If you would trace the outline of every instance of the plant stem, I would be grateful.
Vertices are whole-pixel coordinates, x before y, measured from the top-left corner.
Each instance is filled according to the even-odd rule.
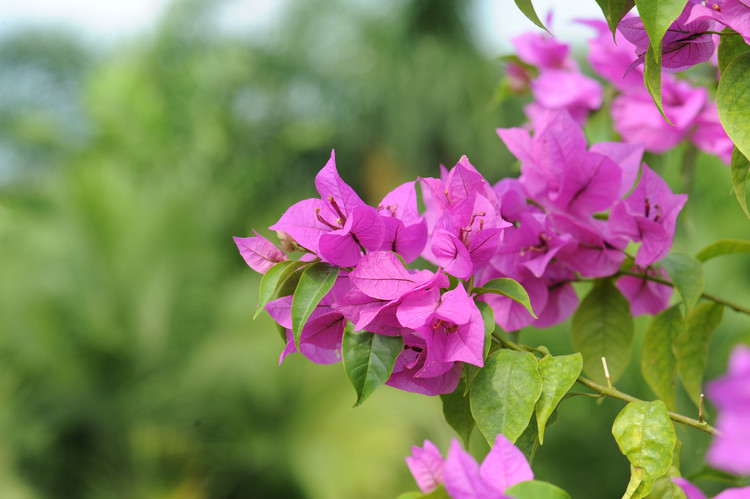
[[[750,315],[750,308],[745,307],[708,293],[702,293],[701,297],[715,302],[716,303],[726,306],[738,312]],[[674,287],[674,285],[671,281],[655,276],[643,273],[625,270],[620,270],[617,274],[641,278],[672,287]]]
[[[607,396],[627,402],[640,402],[642,400],[616,389],[601,385],[583,376],[578,376],[576,381],[601,395]],[[718,430],[707,423],[674,412],[668,411],[669,417],[674,421],[700,430],[715,436],[719,434]],[[493,340],[504,347],[521,352],[525,352],[525,349],[493,332]]]

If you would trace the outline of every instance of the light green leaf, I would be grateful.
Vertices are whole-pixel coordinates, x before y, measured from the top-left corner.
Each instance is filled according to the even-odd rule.
[[[711,336],[722,321],[724,307],[718,303],[708,302],[696,306],[686,318],[686,329],[675,338],[674,348],[678,369],[678,374],[686,391],[694,403],[699,406],[702,390],[703,378],[708,360],[708,343]]]
[[[600,384],[605,384],[606,380],[601,360],[602,356],[606,358],[611,379],[614,383],[622,374],[630,362],[634,329],[634,324],[628,301],[615,286],[611,280],[598,281],[581,303],[572,318],[572,337],[573,347],[583,355],[583,368],[587,375]]]
[[[291,311],[292,328],[296,345],[299,349],[299,344],[301,332],[307,320],[322,299],[330,290],[333,286],[336,280],[339,271],[339,267],[334,267],[327,263],[318,262],[311,265],[305,269],[301,276],[292,300]]]
[[[528,425],[536,403],[541,393],[542,381],[537,369],[537,360],[532,353],[501,349],[490,355],[474,381],[470,396],[471,412],[480,430],[492,446],[498,433],[502,433],[514,443]]]
[[[539,18],[534,8],[533,4],[531,0],[514,0],[516,5],[523,14],[531,21],[536,25],[541,28],[548,32],[550,31],[547,29]]]
[[[709,260],[719,256],[730,254],[743,253],[750,253],[750,241],[738,240],[722,240],[713,243],[703,249],[696,254],[696,259],[704,263]]]
[[[455,391],[449,394],[441,394],[440,396],[442,403],[444,417],[448,423],[458,434],[462,438],[465,447],[468,447],[469,439],[474,428],[475,424],[470,407],[470,398],[465,393],[466,380],[463,377]]]
[[[747,111],[750,107],[750,91],[747,84],[750,79],[750,51],[742,53],[733,59],[725,69],[720,78],[717,94],[717,105],[720,119],[722,126],[734,143],[736,147],[746,158],[750,156],[750,115]]]
[[[610,30],[614,38],[616,27],[625,15],[635,6],[635,0],[595,0],[600,7],[607,21]]]
[[[670,474],[665,474],[657,479],[654,484],[653,488],[646,498],[648,499],[687,499],[686,495],[681,487],[673,482],[672,482]]]
[[[582,369],[583,361],[580,352],[575,354],[555,357],[547,356],[540,360],[538,364],[538,370],[542,379],[542,393],[535,407],[539,441],[543,445],[543,436],[547,420],[563,397],[570,389],[578,377]]]
[[[644,334],[641,367],[644,378],[654,392],[667,406],[671,410],[675,410],[676,401],[675,399],[674,380],[677,370],[677,359],[673,351],[673,344],[676,338],[685,331],[685,322],[682,317],[679,305],[675,305],[661,312],[653,318]]]
[[[663,118],[671,125],[671,122],[664,112],[661,91],[661,48],[656,51],[650,45],[646,53],[644,65],[644,83],[656,106]]]
[[[532,480],[518,483],[506,490],[503,495],[519,499],[570,499],[570,495],[562,489],[545,481]]]
[[[734,192],[737,200],[747,217],[750,218],[750,212],[748,209],[746,195],[746,186],[750,169],[750,162],[740,151],[735,144],[731,159],[730,170]]]
[[[631,479],[623,499],[639,499],[645,497],[651,490],[657,478],[665,474],[670,468],[676,440],[675,432],[666,407],[662,401],[656,401],[650,402],[640,401],[629,403],[618,415],[613,425],[612,432],[622,453],[627,457],[631,464]]]
[[[342,358],[346,375],[357,393],[357,400],[353,407],[358,406],[378,388],[387,381],[393,370],[396,359],[403,349],[403,338],[399,336],[395,337],[375,334],[365,331],[353,331],[348,326],[345,330],[342,342]]]
[[[750,50],[750,47],[745,43],[743,38],[735,31],[730,28],[724,28],[721,33],[718,50],[718,65],[720,73],[723,73],[727,66],[738,56],[744,52]]]
[[[525,307],[534,318],[537,318],[532,308],[528,294],[520,283],[510,278],[497,278],[485,283],[482,287],[472,289],[478,295],[488,293],[499,294],[514,300]]]
[[[447,492],[442,484],[433,491],[423,495],[420,491],[415,491],[404,493],[399,495],[397,499],[451,499]]]
[[[274,297],[281,284],[302,265],[302,262],[294,261],[282,261],[272,266],[263,276],[260,283],[259,294],[259,303],[256,311],[254,315],[254,320],[264,310],[264,306]]]
[[[675,287],[682,298],[687,314],[693,308],[703,293],[704,283],[703,267],[700,261],[689,255],[682,253],[671,253],[660,261],[666,271]]]

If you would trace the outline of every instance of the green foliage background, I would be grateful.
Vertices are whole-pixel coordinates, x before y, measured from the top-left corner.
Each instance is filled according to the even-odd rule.
[[[153,34],[104,50],[84,44],[72,34],[43,31],[10,33],[0,40],[0,382],[0,496],[12,498],[392,497],[414,486],[403,458],[427,437],[447,451],[452,432],[442,418],[440,400],[381,388],[359,408],[341,365],[317,366],[296,355],[277,365],[283,345],[267,316],[252,322],[259,279],[239,257],[231,238],[265,230],[289,204],[314,193],[313,178],[335,147],[340,174],[372,203],[400,182],[437,173],[438,164],[453,165],[463,153],[492,181],[517,173],[517,166],[493,130],[523,122],[519,101],[494,99],[502,67],[476,49],[465,15],[468,3],[439,0],[370,4],[340,0],[292,3],[280,28],[261,40],[216,30],[216,14],[221,3],[202,0],[174,2]],[[628,465],[609,432],[620,403],[577,397],[567,402],[536,456],[537,477],[567,489],[573,497],[616,497],[628,481]],[[750,238],[750,231],[731,194],[726,167],[702,155],[686,181],[678,151],[654,161],[678,189],[691,186],[691,199],[675,244],[691,253],[717,238]],[[707,289],[729,297],[748,296],[750,263],[740,255],[707,264]],[[712,344],[711,377],[720,373],[730,344],[750,335],[748,325],[729,311]],[[522,332],[523,340],[547,344],[554,353],[571,353],[568,322],[556,330]],[[677,431],[695,470],[707,441],[702,435]],[[621,384],[634,394],[653,399],[633,360]],[[475,431],[471,449],[480,456],[486,449]],[[689,412],[691,403],[681,393],[677,405]],[[640,335],[648,321],[638,320]]]

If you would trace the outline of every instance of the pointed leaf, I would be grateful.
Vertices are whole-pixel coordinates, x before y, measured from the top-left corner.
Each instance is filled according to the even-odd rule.
[[[332,267],[330,264],[319,262],[311,265],[305,269],[301,276],[292,300],[291,312],[292,326],[295,342],[298,348],[302,329],[313,311],[317,306],[321,300],[330,290],[333,286],[336,280],[339,271],[339,267]]]
[[[702,390],[703,378],[708,360],[708,343],[712,334],[722,321],[724,307],[718,303],[708,302],[696,306],[686,318],[687,327],[675,340],[674,349],[677,361],[678,374],[686,391],[694,403],[698,406]]]
[[[655,50],[661,47],[661,43],[665,33],[669,27],[679,16],[683,10],[688,0],[635,0],[636,5],[644,27],[649,36],[650,46]]]
[[[617,26],[624,16],[635,6],[635,0],[595,0],[600,7],[607,21],[607,23],[614,37]]]
[[[730,28],[724,28],[721,33],[718,50],[718,65],[720,73],[723,73],[726,68],[736,57],[750,49],[741,36],[735,31]]]
[[[259,303],[256,311],[254,315],[254,320],[260,314],[266,304],[273,299],[277,291],[282,283],[304,263],[293,260],[291,261],[283,261],[272,266],[263,276],[260,283],[259,296]]]
[[[612,432],[622,453],[627,457],[631,464],[631,480],[623,499],[639,499],[645,497],[651,490],[656,479],[665,474],[670,469],[676,438],[673,425],[669,417],[666,407],[662,401],[656,401],[648,402],[641,401],[629,403],[618,415],[613,425]]]
[[[465,392],[466,381],[463,377],[455,391],[449,394],[441,394],[440,396],[442,403],[444,417],[448,423],[458,434],[464,442],[464,446],[468,448],[469,439],[474,428],[475,424],[470,407],[470,398]]]
[[[728,136],[732,139],[736,147],[746,158],[750,156],[750,117],[747,112],[750,107],[750,94],[747,83],[750,78],[750,50],[737,56],[726,68],[720,77],[717,95],[717,106],[721,123]]]
[[[547,356],[540,360],[538,364],[538,370],[542,380],[542,392],[535,409],[540,444],[543,444],[543,434],[548,419],[562,398],[574,384],[582,369],[583,361],[580,352],[575,354],[555,357]]]
[[[533,460],[537,449],[540,444],[539,441],[539,431],[535,417],[532,417],[528,426],[515,442],[515,444],[526,456],[530,464],[533,465]],[[559,415],[556,408],[549,417],[545,425],[545,430],[553,425],[557,422]]]
[[[480,430],[491,446],[499,432],[514,443],[528,425],[536,403],[541,393],[542,380],[537,370],[537,361],[533,354],[526,352],[518,352],[505,349],[501,349],[489,356],[484,366],[475,379],[470,396],[471,411]]]
[[[747,217],[750,218],[750,212],[748,209],[746,195],[746,186],[750,169],[750,162],[739,150],[735,145],[732,153],[730,169],[734,192],[737,200]]]
[[[675,399],[674,380],[677,370],[677,359],[673,351],[673,344],[678,336],[685,331],[685,322],[682,317],[679,305],[675,305],[661,312],[653,318],[644,334],[641,367],[644,378],[654,392],[667,406],[671,410],[675,410],[676,401]]]
[[[645,55],[644,72],[644,83],[656,106],[662,116],[667,122],[671,124],[669,119],[664,112],[661,91],[661,46],[656,50],[649,46]]]
[[[744,253],[750,253],[750,241],[736,240],[722,240],[713,243],[703,249],[696,254],[696,259],[703,263],[716,257],[729,254]]]
[[[342,358],[346,375],[358,395],[354,407],[358,406],[368,398],[373,392],[387,381],[393,370],[396,359],[403,349],[403,338],[375,334],[365,331],[353,331],[347,326],[342,342]]]
[[[528,294],[521,284],[513,279],[509,278],[497,278],[485,283],[482,287],[473,289],[473,293],[480,294],[489,293],[498,294],[512,299],[525,307],[534,318],[537,318],[532,308]]]
[[[687,499],[686,495],[682,488],[671,480],[670,474],[666,474],[657,479],[650,494],[647,496],[647,499]]]
[[[514,0],[516,5],[526,17],[536,25],[541,28],[548,32],[550,31],[547,29],[539,18],[535,10],[531,0]]]
[[[572,337],[573,347],[583,355],[583,368],[587,375],[600,384],[606,384],[601,358],[605,356],[612,382],[618,380],[630,362],[634,329],[634,324],[630,309],[630,304],[610,280],[598,281],[581,303],[572,318]]]
[[[570,499],[570,495],[562,489],[547,482],[536,480],[532,480],[519,483],[509,488],[504,492],[504,496],[511,497],[517,499]]]
[[[682,253],[672,253],[660,261],[675,286],[683,301],[687,314],[693,308],[703,293],[704,284],[703,267],[700,261],[689,255]]]

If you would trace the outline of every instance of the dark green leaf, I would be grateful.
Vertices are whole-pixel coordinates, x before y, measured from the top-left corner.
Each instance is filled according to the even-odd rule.
[[[661,66],[660,49],[658,53],[649,45],[646,54],[644,68],[644,83],[657,108],[666,121],[671,124],[669,119],[664,112],[661,93]]]
[[[499,294],[514,300],[525,307],[534,318],[537,318],[531,306],[528,294],[520,283],[510,278],[497,278],[485,283],[482,287],[472,289],[478,295],[488,293]]]
[[[295,345],[299,346],[300,337],[302,329],[310,316],[321,300],[330,290],[333,286],[336,280],[339,271],[339,267],[333,267],[327,263],[318,262],[311,265],[305,269],[301,276],[292,300],[291,311],[292,328],[295,341]]]
[[[514,443],[528,425],[536,403],[541,393],[542,381],[537,369],[537,360],[532,353],[501,349],[490,355],[474,381],[470,397],[471,411],[478,426],[490,445],[493,445],[498,433],[502,433]]]
[[[718,303],[708,302],[696,306],[686,318],[686,329],[675,339],[674,348],[677,361],[678,374],[686,391],[695,404],[699,406],[704,374],[708,359],[708,343],[711,336],[722,320],[724,307]]]
[[[743,253],[750,253],[750,241],[736,240],[722,240],[711,244],[700,251],[696,255],[696,259],[704,263],[709,260],[719,256],[730,254]]]
[[[628,301],[609,279],[597,282],[581,303],[572,318],[572,337],[573,347],[583,355],[583,370],[592,378],[600,384],[606,384],[601,358],[605,356],[611,378],[614,383],[621,376],[630,361],[634,329],[634,324]]]
[[[378,388],[387,381],[393,370],[396,359],[403,349],[403,338],[375,334],[365,331],[353,331],[348,326],[344,333],[342,344],[342,359],[347,377],[355,389],[358,397],[354,407],[358,406]]]
[[[507,489],[503,495],[519,499],[571,499],[568,493],[556,486],[544,481],[533,480],[519,483]]]
[[[286,278],[297,270],[302,263],[297,261],[283,261],[272,266],[263,276],[260,283],[259,294],[259,303],[256,311],[254,315],[254,320],[260,314],[266,304],[275,296],[276,292],[280,285]]]
[[[600,7],[607,21],[610,30],[614,38],[616,27],[625,15],[635,6],[635,0],[595,0]]]
[[[532,417],[529,422],[528,426],[515,442],[516,447],[524,453],[531,467],[533,464],[534,456],[537,449],[540,444],[539,439],[539,429],[537,423],[536,418]],[[549,417],[545,425],[545,430],[555,424],[559,416],[556,408]]]
[[[544,430],[548,419],[562,398],[574,384],[582,369],[583,361],[580,352],[575,354],[555,357],[547,356],[540,360],[538,364],[538,370],[542,379],[542,392],[535,408],[539,440],[542,445]]]
[[[718,65],[720,73],[723,73],[727,66],[738,56],[744,52],[750,50],[750,47],[745,43],[743,38],[735,31],[730,28],[724,28],[721,33],[718,51]]]
[[[673,344],[678,336],[685,332],[685,322],[682,317],[679,305],[675,305],[661,312],[653,318],[644,334],[643,349],[641,360],[641,367],[644,378],[654,392],[667,406],[671,410],[675,410],[676,401],[675,399],[674,380],[677,370],[677,359],[673,350]]]
[[[746,158],[750,156],[750,115],[748,111],[750,107],[750,90],[747,83],[750,79],[750,51],[739,54],[726,68],[720,78],[717,94],[717,103],[720,120],[723,127],[736,146]]]
[[[682,298],[687,314],[693,308],[703,293],[704,284],[703,267],[700,261],[689,255],[682,253],[672,253],[660,261],[666,271],[675,287]]]
[[[470,407],[470,398],[465,393],[466,380],[463,377],[457,388],[450,394],[441,394],[440,396],[442,403],[444,417],[448,423],[458,434],[462,438],[465,447],[468,447],[469,438],[474,428],[475,424]]]
[[[748,209],[746,195],[746,186],[750,169],[750,161],[741,153],[739,149],[735,146],[732,153],[730,169],[734,192],[737,200],[747,217],[750,218],[750,212]]]
[[[535,10],[531,0],[514,0],[517,6],[526,17],[536,25],[545,30],[549,32],[542,22],[539,18]]]
[[[627,457],[631,464],[631,479],[623,499],[639,499],[645,497],[651,490],[657,478],[665,474],[670,469],[676,440],[675,432],[666,407],[662,401],[648,401],[630,402],[618,415],[613,425],[612,432],[622,453]]]

